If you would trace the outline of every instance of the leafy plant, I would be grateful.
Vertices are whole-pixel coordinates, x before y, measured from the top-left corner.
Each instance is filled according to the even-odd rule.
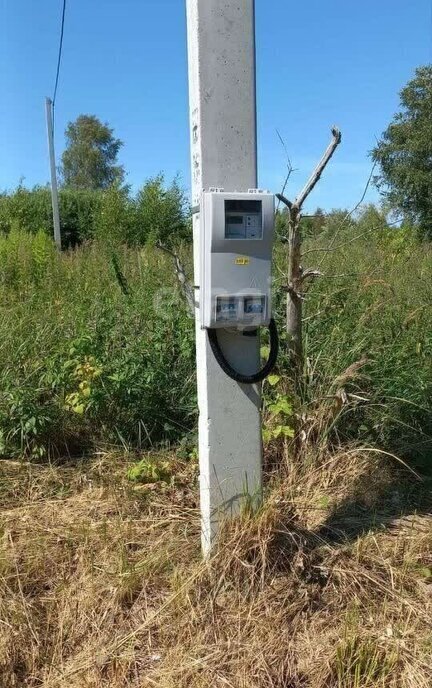
[[[169,462],[165,461],[157,460],[153,458],[144,458],[128,469],[127,476],[130,481],[144,484],[160,482],[169,483],[172,475]]]
[[[263,430],[263,439],[265,443],[275,439],[286,438],[293,439],[295,432],[292,424],[294,412],[292,403],[286,394],[276,391],[271,400],[267,401],[266,406],[267,415],[265,428]],[[283,379],[278,375],[270,375],[267,381],[271,387],[277,389]]]

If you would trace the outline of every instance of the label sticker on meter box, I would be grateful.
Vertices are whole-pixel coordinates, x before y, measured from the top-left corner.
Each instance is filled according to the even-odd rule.
[[[242,266],[246,266],[250,264],[250,258],[246,257],[239,257],[235,259],[235,264],[238,265]]]

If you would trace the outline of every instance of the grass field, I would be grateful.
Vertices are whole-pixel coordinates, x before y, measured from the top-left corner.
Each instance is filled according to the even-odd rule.
[[[49,467],[4,461],[1,465],[0,617],[1,621],[0,684],[5,688],[13,686],[79,688],[89,687],[234,688],[379,688],[428,688],[432,683],[432,544],[431,487],[400,471],[382,457],[354,450],[332,454],[311,468],[290,464],[279,468],[278,479],[268,484],[266,505],[260,514],[227,527],[212,561],[206,566],[200,560],[196,461],[180,462],[175,454],[158,456],[158,461],[170,460],[172,476],[159,484],[133,484],[124,478],[129,459],[122,455],[99,455],[89,464]]]
[[[33,236],[16,231],[0,240],[0,454],[8,458],[25,455],[39,460],[67,455],[78,456],[104,445],[141,449],[178,441],[194,431],[196,423],[196,402],[193,324],[177,285],[170,256],[150,247],[141,249],[111,248],[96,242],[59,256],[43,232]],[[307,265],[318,266],[324,275],[311,285],[305,304],[305,336],[306,362],[304,384],[294,405],[299,417],[312,419],[316,437],[337,445],[353,441],[389,450],[427,470],[430,466],[432,386],[432,252],[429,245],[419,244],[405,233],[388,230],[371,231],[358,223],[335,236],[330,231],[307,243]],[[283,249],[276,249],[275,302],[280,331],[284,332]],[[190,245],[180,251],[190,272]],[[289,370],[282,355],[279,370],[283,378]],[[359,370],[355,375],[345,375],[353,366]],[[322,418],[317,435],[316,417]]]
[[[307,263],[324,274],[311,285],[305,304],[305,383],[293,394],[285,355],[281,355],[277,382],[264,387],[266,501],[261,513],[227,524],[210,564],[200,562],[193,324],[182,300],[168,256],[150,247],[133,249],[93,242],[59,256],[43,232],[31,236],[15,231],[0,240],[0,670],[1,688],[139,688],[429,688],[432,684],[432,486],[431,482],[432,320],[432,250],[404,233],[360,223],[336,231],[330,226],[306,243]],[[283,247],[276,247],[275,313],[283,330]],[[288,435],[274,431],[280,426],[297,431],[296,452]],[[190,248],[179,249],[189,271]]]

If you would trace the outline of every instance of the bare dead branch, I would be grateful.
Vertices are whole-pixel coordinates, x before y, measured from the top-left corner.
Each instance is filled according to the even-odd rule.
[[[316,167],[305,186],[296,199],[293,205],[300,211],[305,201],[315,187],[321,177],[323,172],[338,146],[341,143],[342,137],[340,130],[336,127],[332,127],[332,140],[325,152],[322,158]]]
[[[291,210],[293,205],[291,201],[290,201],[281,193],[277,194],[276,195],[276,196],[280,202],[281,202],[288,207],[289,210]]]
[[[194,291],[193,287],[187,278],[185,270],[178,255],[173,251],[165,246],[160,241],[155,246],[172,257],[174,263],[176,275],[182,292],[185,298],[189,311],[193,317],[195,314],[195,304]]]
[[[325,309],[322,309],[312,315],[302,318],[302,323],[306,323],[307,322],[315,319],[324,312],[325,312]]]
[[[278,129],[275,130],[286,154],[287,160],[287,173],[282,189],[282,195],[284,195],[291,175],[294,171],[288,151],[287,147]],[[277,208],[277,211],[279,211],[280,203],[281,199],[278,199],[279,201]]]
[[[330,279],[351,278],[357,278],[362,277],[366,274],[364,273],[344,273],[332,275],[321,273],[321,277],[325,278],[326,279]]]
[[[354,207],[348,214],[349,216],[353,215],[356,210],[361,206],[365,198],[372,180],[377,163],[377,161],[375,161],[372,166],[371,171],[364,189],[361,197],[357,204]]]
[[[309,268],[305,270],[304,270],[302,274],[302,279],[304,282],[304,280],[323,276],[323,273],[318,270],[317,270]]]
[[[288,168],[291,172],[293,171],[293,167],[291,161],[286,144],[280,133],[278,129],[276,129],[276,132],[279,139],[285,151],[287,158],[287,164]]]
[[[303,304],[306,294],[306,282],[321,275],[318,270],[303,270],[301,266],[301,248],[302,240],[300,227],[302,206],[305,201],[318,182],[323,172],[341,141],[341,133],[338,128],[332,127],[332,140],[304,188],[293,203],[284,195],[286,187],[285,183],[281,193],[277,195],[278,200],[288,208],[288,235],[285,239],[286,249],[287,284],[281,288],[286,292],[286,323],[287,343],[293,378],[297,383],[300,379],[303,367],[304,356],[302,330]],[[289,171],[292,166],[289,160]]]

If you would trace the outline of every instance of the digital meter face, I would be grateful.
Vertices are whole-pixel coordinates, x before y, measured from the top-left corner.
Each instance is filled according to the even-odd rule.
[[[263,229],[263,223],[262,202],[254,200],[225,200],[225,239],[241,239],[245,240],[262,239]]]

